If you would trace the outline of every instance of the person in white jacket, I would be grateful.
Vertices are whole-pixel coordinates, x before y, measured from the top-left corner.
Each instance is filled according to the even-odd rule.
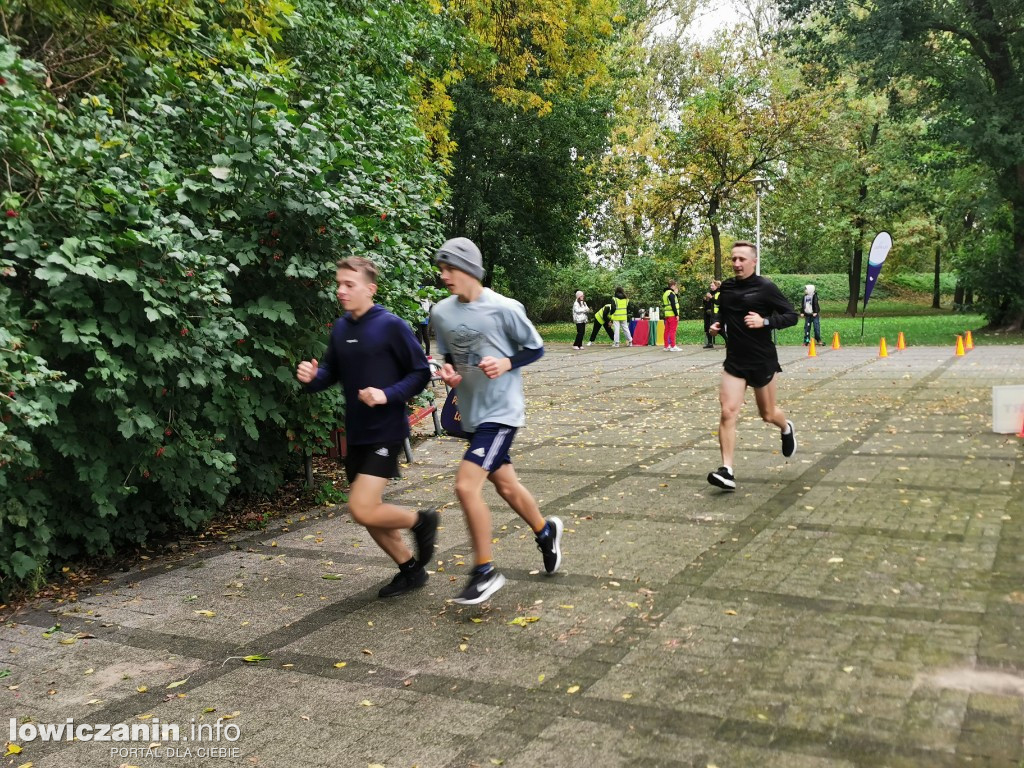
[[[575,301],[572,307],[572,317],[576,327],[576,337],[573,346],[573,350],[582,350],[585,331],[588,324],[590,309],[586,303],[583,291],[577,291]]]

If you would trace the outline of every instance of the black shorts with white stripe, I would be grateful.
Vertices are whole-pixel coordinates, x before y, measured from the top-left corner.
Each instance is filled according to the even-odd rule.
[[[348,445],[344,463],[347,479],[350,484],[354,481],[357,475],[361,474],[391,479],[399,477],[398,467],[399,455],[403,448],[402,443],[376,443],[364,445]]]
[[[489,473],[512,461],[509,453],[517,428],[490,422],[479,424],[475,432],[471,434],[469,447],[462,458],[478,465]]]

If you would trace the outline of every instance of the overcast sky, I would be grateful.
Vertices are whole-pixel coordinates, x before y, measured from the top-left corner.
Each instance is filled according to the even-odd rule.
[[[693,24],[690,29],[691,36],[701,41],[706,41],[718,30],[736,23],[742,18],[733,0],[704,0],[697,12]],[[669,22],[665,25],[667,33],[671,29],[673,22]]]

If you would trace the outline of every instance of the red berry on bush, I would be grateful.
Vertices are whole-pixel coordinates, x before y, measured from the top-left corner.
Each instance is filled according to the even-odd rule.
[[[0,77],[0,86],[6,85],[7,83],[6,79],[4,77]]]
[[[161,396],[165,396],[167,394],[167,390],[166,388],[162,388],[161,392]]]
[[[182,328],[180,332],[180,335],[184,337],[185,336],[188,334],[188,329],[186,328]]]
[[[171,436],[173,434],[171,429],[167,428],[164,433],[166,437],[167,436]]]
[[[16,218],[20,215],[19,214],[16,210],[12,209],[7,209],[6,212],[6,216],[9,218]]]
[[[381,220],[386,220],[387,216],[387,214],[386,213],[382,213],[380,216]]]
[[[165,450],[163,446],[161,446],[156,450],[155,455],[156,457],[160,457],[163,455],[164,451]]]
[[[270,234],[272,238],[278,238],[280,234],[278,230],[272,230]]]
[[[277,219],[277,212],[275,211],[269,211],[267,214],[267,219],[272,221]]]
[[[146,470],[142,473],[143,478],[149,479],[148,478],[150,477],[150,471]]]

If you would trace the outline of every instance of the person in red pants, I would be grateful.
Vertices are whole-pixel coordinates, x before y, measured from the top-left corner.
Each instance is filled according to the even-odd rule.
[[[664,346],[665,351],[682,351],[676,344],[676,334],[678,325],[679,307],[677,295],[678,291],[677,281],[672,278],[663,294],[663,304],[662,308],[665,321]]]

